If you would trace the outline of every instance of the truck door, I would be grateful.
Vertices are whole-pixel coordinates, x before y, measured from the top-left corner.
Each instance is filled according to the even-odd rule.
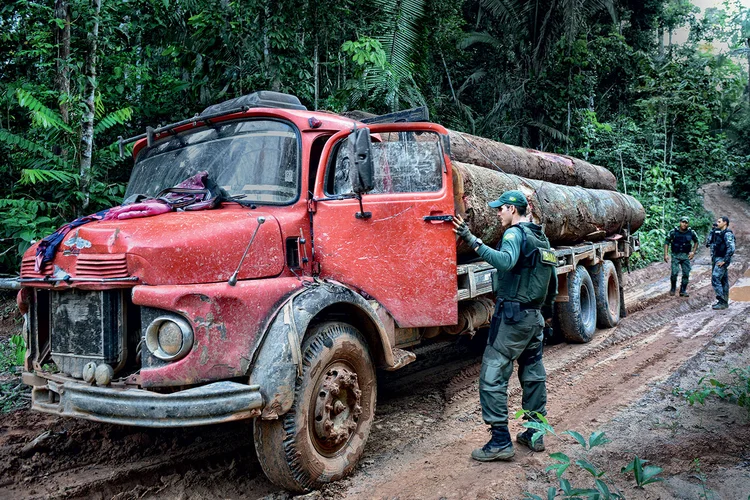
[[[401,328],[456,324],[457,317],[456,240],[450,220],[454,210],[452,180],[447,147],[447,131],[438,125],[423,123],[372,125],[372,155],[375,167],[374,189],[361,197],[364,216],[360,209],[360,200],[353,198],[346,144],[348,130],[334,135],[324,149],[315,185],[313,222],[315,260],[320,265],[321,277],[333,279],[359,290],[385,307]]]

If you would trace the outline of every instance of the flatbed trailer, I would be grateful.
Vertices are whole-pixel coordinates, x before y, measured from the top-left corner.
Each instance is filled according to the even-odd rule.
[[[557,257],[558,293],[556,298],[555,325],[566,340],[574,342],[586,342],[590,340],[597,325],[601,327],[612,327],[627,314],[624,301],[623,282],[623,261],[640,249],[639,236],[623,232],[598,242],[584,242],[574,246],[561,246],[553,249]],[[492,276],[497,270],[484,260],[457,265],[458,292],[457,297],[458,303],[480,299],[488,299],[492,292]],[[486,326],[489,322],[479,325],[474,315],[474,327]]]

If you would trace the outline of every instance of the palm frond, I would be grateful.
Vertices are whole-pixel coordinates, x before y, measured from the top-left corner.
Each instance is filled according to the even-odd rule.
[[[487,73],[485,69],[479,69],[474,71],[471,75],[468,76],[464,82],[459,88],[456,93],[457,97],[461,95],[466,88],[471,85],[475,85],[485,77]]]
[[[21,177],[19,180],[19,184],[26,185],[30,185],[47,182],[56,182],[62,184],[67,184],[77,182],[78,175],[67,172],[56,170],[32,169],[25,169],[21,171]]]
[[[8,145],[18,147],[26,151],[40,155],[46,159],[61,167],[65,165],[63,160],[61,158],[45,148],[35,143],[24,138],[11,133],[4,129],[0,128],[0,142],[4,143]]]
[[[525,124],[530,127],[536,128],[550,136],[555,139],[559,141],[568,142],[569,139],[567,135],[557,129],[553,127],[537,121],[532,120],[525,123]]]
[[[133,116],[133,108],[127,107],[112,112],[100,120],[94,128],[94,133],[96,134],[101,133],[116,125],[123,125]]]
[[[61,116],[57,112],[50,109],[37,99],[31,93],[19,87],[16,91],[16,95],[19,105],[30,110],[34,124],[38,125],[44,128],[53,128],[59,130],[63,130],[73,134],[72,128],[63,121]]]
[[[500,41],[495,37],[487,33],[472,32],[465,35],[457,44],[457,48],[461,49],[465,49],[477,43],[485,43],[490,45],[494,48],[499,50],[502,46]]]
[[[521,23],[523,19],[533,7],[533,2],[518,0],[480,0],[480,4],[495,17],[502,22],[506,22]]]

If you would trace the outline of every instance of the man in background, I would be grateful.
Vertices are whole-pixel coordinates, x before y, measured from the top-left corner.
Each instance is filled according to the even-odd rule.
[[[728,308],[729,283],[728,282],[728,268],[735,250],[735,238],[733,232],[728,228],[729,224],[729,219],[726,215],[718,218],[716,223],[718,232],[714,234],[711,245],[712,267],[712,285],[714,289],[717,301],[712,307],[715,311]]]
[[[691,268],[691,261],[694,256],[698,246],[699,240],[696,232],[689,227],[689,221],[688,217],[681,217],[679,226],[671,230],[666,237],[664,248],[664,261],[669,263],[668,250],[671,250],[671,273],[670,280],[671,282],[670,295],[674,296],[676,292],[676,285],[679,272],[682,271],[682,277],[680,289],[680,297],[689,297],[687,290]]]

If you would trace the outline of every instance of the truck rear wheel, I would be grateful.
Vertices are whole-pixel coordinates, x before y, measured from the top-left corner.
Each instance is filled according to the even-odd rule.
[[[315,326],[302,345],[303,364],[302,375],[297,377],[294,402],[291,409],[277,420],[256,420],[254,434],[255,447],[262,469],[273,483],[292,491],[306,491],[346,476],[355,466],[363,451],[373,420],[376,397],[376,375],[366,342],[357,329],[350,325],[339,322],[327,322]]]
[[[595,333],[597,313],[594,287],[590,276],[585,267],[578,265],[575,270],[568,275],[568,290],[569,302],[558,302],[555,307],[557,318],[557,322],[566,341],[578,343],[585,343],[590,341]]]
[[[600,265],[596,266],[595,271],[591,272],[591,276],[595,291],[597,315],[597,325],[601,328],[612,328],[618,324],[620,317],[620,293],[619,282],[615,267],[612,261],[608,260],[604,260]]]

